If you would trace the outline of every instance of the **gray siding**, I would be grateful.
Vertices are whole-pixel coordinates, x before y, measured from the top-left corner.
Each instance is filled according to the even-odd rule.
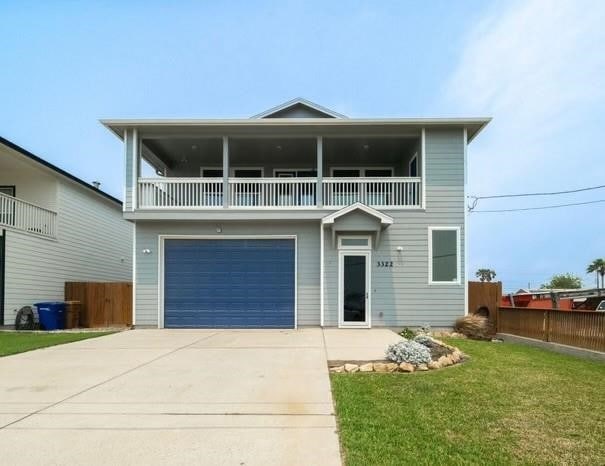
[[[125,185],[123,209],[126,211],[132,210],[133,206],[133,191],[132,186],[134,186],[136,180],[133,179],[134,175],[133,166],[133,156],[134,158],[133,150],[134,144],[133,131],[128,129],[125,133]]]
[[[298,325],[319,325],[319,221],[273,222],[221,222],[222,233],[217,234],[217,222],[161,222],[141,221],[136,223],[136,326],[158,326],[158,259],[159,235],[210,235],[218,237],[232,235],[297,235],[297,291]],[[149,249],[152,254],[142,254],[143,249]]]
[[[464,217],[465,213],[464,190],[464,147],[462,130],[435,130],[426,130],[426,156],[427,162],[426,211],[402,211],[390,210],[386,213],[394,218],[394,223],[382,233],[379,245],[372,252],[372,289],[371,302],[373,326],[416,326],[428,323],[434,327],[451,326],[456,318],[464,314],[465,308]],[[461,285],[429,285],[428,266],[428,226],[457,226],[461,228]],[[325,293],[324,302],[325,324],[329,326],[338,325],[338,255],[332,243],[331,233],[326,229],[325,242]],[[393,268],[377,268],[377,261],[393,261]],[[397,252],[398,245],[404,248],[402,253]]]
[[[52,193],[57,193],[58,235],[56,240],[44,239],[25,233],[10,230],[6,230],[6,270],[5,305],[5,325],[14,324],[15,309],[41,301],[64,300],[64,281],[130,281],[132,262],[132,224],[123,219],[119,206],[67,181],[57,181]]]
[[[465,252],[464,145],[462,129],[428,129],[426,133],[426,210],[389,210],[385,212],[394,218],[394,224],[381,233],[379,243],[372,252],[371,268],[372,278],[372,326],[415,326],[429,324],[435,327],[451,326],[456,318],[465,313]],[[260,221],[221,221],[224,235],[298,234],[298,325],[319,325],[319,221]],[[136,291],[137,325],[157,326],[158,318],[158,234],[216,235],[216,221],[138,221],[137,226],[137,287]],[[428,252],[429,226],[455,226],[460,228],[461,284],[429,285]],[[329,229],[325,229],[324,300],[325,326],[338,325],[338,254]],[[363,221],[368,229],[373,225],[361,214],[355,214],[350,218],[337,222],[350,230]],[[393,261],[393,268],[377,268],[377,261]],[[152,255],[142,255],[142,249],[151,249]],[[400,245],[403,249],[402,254],[396,251]]]

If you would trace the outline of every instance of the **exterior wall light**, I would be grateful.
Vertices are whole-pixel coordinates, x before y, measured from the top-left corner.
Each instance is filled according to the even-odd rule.
[[[143,248],[142,253],[147,255],[151,254],[151,250],[149,249],[144,249]]]
[[[402,253],[403,252],[403,248],[402,246],[398,246],[396,249],[398,253]]]

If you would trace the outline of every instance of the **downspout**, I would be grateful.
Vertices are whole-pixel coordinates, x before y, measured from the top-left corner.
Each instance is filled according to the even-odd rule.
[[[324,328],[324,228],[322,220],[320,220],[320,326]]]

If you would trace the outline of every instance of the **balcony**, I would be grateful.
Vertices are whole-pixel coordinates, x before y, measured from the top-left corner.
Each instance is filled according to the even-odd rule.
[[[137,196],[139,209],[181,209],[190,210],[224,208],[253,209],[311,209],[315,208],[338,209],[356,202],[360,202],[375,208],[416,209],[421,207],[421,177],[403,177],[323,178],[320,185],[317,178],[230,178],[226,180],[222,178],[139,178]],[[227,200],[223,195],[227,185]],[[321,196],[317,196],[319,188]]]
[[[0,193],[0,227],[5,227],[48,238],[56,238],[57,230],[57,213],[55,212],[17,198]]]

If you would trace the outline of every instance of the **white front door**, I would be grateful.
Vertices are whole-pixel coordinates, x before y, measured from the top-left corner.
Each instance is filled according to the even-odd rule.
[[[357,327],[368,328],[371,324],[370,293],[370,259],[371,255],[370,251],[361,251],[348,250],[339,252],[339,327]]]

